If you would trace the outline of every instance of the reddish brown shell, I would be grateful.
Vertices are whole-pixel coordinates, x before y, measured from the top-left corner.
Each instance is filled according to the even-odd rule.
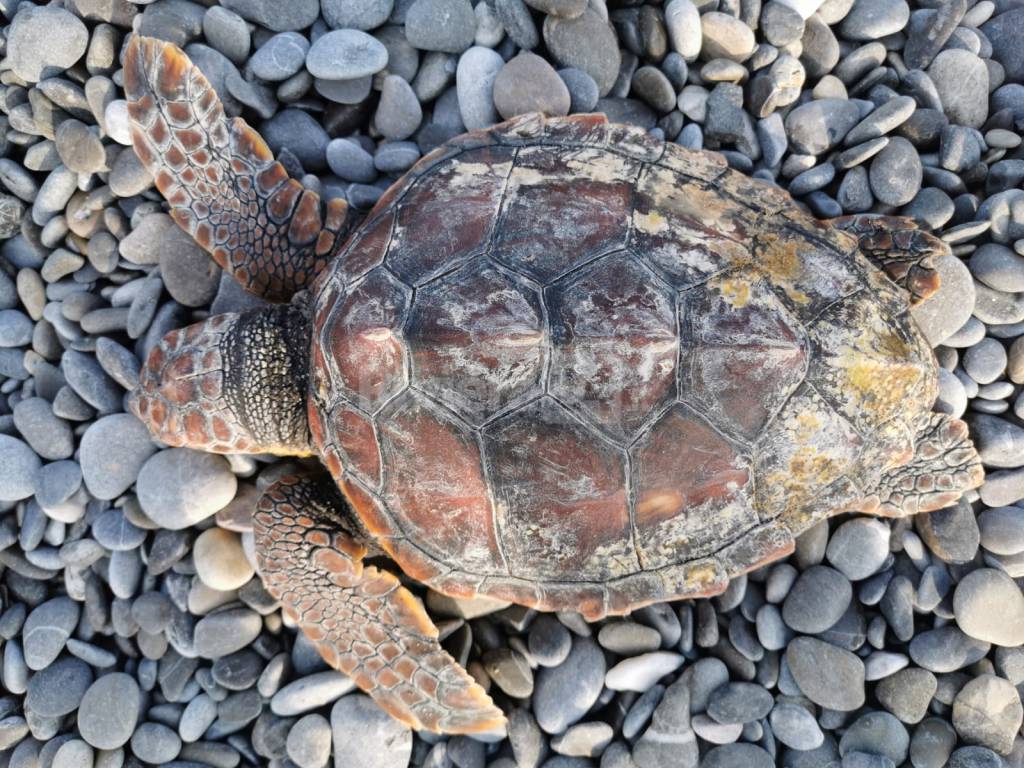
[[[547,609],[571,609],[598,616],[661,600],[720,591],[730,577],[790,551],[795,536],[815,521],[855,503],[886,469],[911,458],[913,420],[929,409],[936,392],[935,362],[924,340],[907,317],[906,300],[857,252],[855,240],[806,216],[779,189],[728,170],[720,156],[689,151],[595,116],[548,120],[532,117],[458,139],[432,153],[389,190],[320,281],[315,302],[310,418],[317,448],[364,523],[408,574],[449,595],[485,594]]]

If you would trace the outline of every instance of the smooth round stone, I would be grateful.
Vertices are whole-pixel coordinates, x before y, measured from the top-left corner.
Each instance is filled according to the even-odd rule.
[[[560,66],[580,69],[592,77],[597,84],[600,97],[608,95],[618,76],[621,60],[618,44],[615,34],[604,17],[591,8],[587,8],[580,16],[572,19],[565,19],[549,16],[545,19],[542,29],[544,40],[552,56]]]
[[[953,123],[974,128],[981,127],[988,115],[989,73],[985,63],[972,52],[957,48],[949,48],[937,54],[928,69],[928,73],[939,95],[945,113]]]
[[[142,466],[157,449],[147,429],[137,418],[129,414],[114,414],[99,419],[88,428],[82,437],[79,456],[84,482],[92,495],[100,499],[115,499],[126,491],[136,480]]]
[[[839,620],[849,605],[852,598],[852,587],[849,580],[840,572],[826,566],[813,566],[801,574],[793,586],[782,606],[782,616],[787,625],[798,632],[813,634],[827,630]]]
[[[270,708],[273,713],[281,717],[290,717],[306,713],[324,706],[355,689],[355,684],[350,677],[334,670],[327,670],[307,675],[289,683],[276,692],[271,699]]]
[[[222,591],[228,591],[239,588],[250,580],[254,574],[254,569],[245,555],[239,534],[219,528],[211,528],[199,535],[194,544],[193,557],[197,574],[201,580],[211,588]]]
[[[497,122],[498,118],[493,96],[494,84],[498,74],[504,65],[504,60],[495,51],[475,45],[460,57],[456,72],[456,84],[459,111],[464,125],[469,131],[485,128]]]
[[[772,709],[774,702],[772,695],[763,687],[754,683],[731,682],[714,690],[709,696],[707,714],[716,721],[723,724],[746,723],[765,717]]]
[[[712,11],[701,15],[702,45],[701,52],[706,59],[724,58],[739,62],[744,61],[751,56],[756,46],[755,38],[751,29],[738,18],[716,11]]]
[[[700,53],[702,44],[702,27],[700,13],[692,0],[672,0],[665,7],[664,12],[666,28],[672,48],[676,52],[689,62],[694,61]]]
[[[93,680],[93,674],[88,664],[76,658],[62,658],[40,670],[29,679],[26,693],[25,706],[37,715],[44,717],[62,717],[76,710]]]
[[[905,27],[910,17],[910,8],[904,0],[855,0],[850,11],[839,25],[839,32],[845,38],[851,40],[875,40],[900,31]]]
[[[321,715],[313,713],[300,718],[289,731],[286,742],[286,748],[289,759],[301,768],[322,768],[326,766],[330,757],[332,733],[329,721]]]
[[[86,692],[78,709],[77,722],[79,732],[84,740],[97,749],[111,750],[120,748],[128,742],[134,731],[138,716],[141,695],[138,683],[129,674],[114,672],[97,679]]]
[[[936,674],[953,672],[971,665],[984,657],[991,647],[989,643],[972,638],[955,626],[951,625],[916,634],[909,646],[910,657],[917,665]]]
[[[983,243],[972,255],[969,262],[970,270],[977,279],[994,289],[1009,292],[1024,292],[1024,258],[1006,246],[998,243]]]
[[[908,667],[900,670],[891,675],[880,680],[875,687],[875,692],[880,704],[901,721],[910,724],[917,724],[927,715],[929,705],[937,689],[937,680],[933,674],[927,670],[914,667]]]
[[[1024,711],[1016,688],[1006,680],[991,674],[984,674],[975,678],[962,687],[953,701],[952,714],[952,724],[963,741],[992,749],[1001,754],[1007,754],[1012,749],[1017,732],[1024,719]]]
[[[505,64],[498,73],[494,82],[493,97],[498,113],[505,119],[532,112],[540,112],[550,116],[560,116],[569,114],[571,102],[569,89],[553,67],[541,57],[524,51]]]
[[[412,135],[419,127],[422,120],[422,110],[413,89],[406,80],[396,75],[390,75],[384,79],[376,113],[374,119],[374,124],[384,137],[391,140],[403,140]]]
[[[530,627],[528,638],[528,649],[532,658],[541,666],[550,667],[559,666],[567,657],[572,647],[572,637],[568,629],[555,618],[547,614],[540,614]]]
[[[106,154],[97,130],[77,120],[71,119],[63,121],[56,131],[56,142],[57,150],[65,166],[76,173],[88,174],[104,170],[106,162]]]
[[[412,731],[405,725],[381,710],[371,698],[362,694],[352,694],[341,699],[331,708],[330,721],[336,762],[344,762],[354,755],[359,755],[366,768],[396,768],[409,764],[413,743]]]
[[[393,0],[321,0],[321,6],[323,17],[329,27],[333,29],[348,29],[369,30],[377,28],[386,22],[391,14],[394,6]]]
[[[790,111],[785,120],[785,125],[790,144],[796,151],[810,155],[820,155],[838,144],[860,119],[860,113],[855,103],[838,99],[821,99],[801,105]]]
[[[461,53],[472,46],[476,37],[477,21],[473,8],[468,0],[415,0],[407,11],[405,26],[406,37],[411,45],[421,50],[454,53]]]
[[[685,659],[681,654],[664,651],[656,651],[625,659],[609,669],[605,677],[605,684],[610,690],[643,692],[660,679],[681,667]]]
[[[571,727],[564,733],[557,736],[551,740],[551,748],[559,754],[571,757],[598,757],[610,743],[614,735],[612,728],[606,723],[597,721],[595,722],[581,723]]]
[[[78,463],[70,460],[52,462],[44,466],[38,472],[36,482],[36,499],[42,507],[54,507],[64,503],[81,487],[82,477],[81,469]]]
[[[975,303],[975,284],[967,267],[960,259],[952,255],[943,255],[936,260],[936,267],[941,279],[940,289],[929,300],[911,308],[911,315],[931,346],[936,347],[960,329],[970,319]]]
[[[130,740],[132,752],[136,757],[148,763],[161,764],[169,762],[175,759],[181,751],[182,741],[178,734],[166,725],[152,722],[147,722],[140,725],[135,731]]]
[[[251,39],[248,27],[244,19],[236,13],[222,7],[216,6],[207,10],[203,17],[203,33],[206,40],[212,47],[220,52],[237,65],[244,65],[250,51]]]
[[[956,588],[953,598],[953,609],[957,624],[968,636],[997,645],[1010,647],[1024,644],[1024,596],[1015,582],[1002,571],[988,568],[982,568],[970,572],[962,578]]]
[[[768,752],[756,745],[747,743],[736,743],[715,747],[706,753],[700,764],[701,768],[774,768],[775,761]]]
[[[984,385],[995,381],[1004,373],[1007,363],[1007,354],[1004,346],[998,340],[991,338],[984,338],[975,345],[966,350],[963,356],[963,365],[966,372],[977,382]]]
[[[566,68],[557,71],[559,76],[565,84],[570,94],[570,113],[576,113],[589,112],[593,110],[599,98],[598,86],[592,77],[587,73],[575,68]]]
[[[210,516],[229,503],[235,495],[237,482],[228,462],[223,457],[182,448],[173,448],[157,453],[146,460],[138,474],[136,491],[143,510],[149,518],[162,527],[177,530],[188,527]]]
[[[549,734],[561,733],[582,718],[596,701],[604,685],[606,666],[603,652],[592,639],[574,636],[572,649],[564,663],[557,667],[539,669],[536,676],[533,699],[533,708],[538,725]]]
[[[888,712],[870,712],[863,715],[851,724],[844,733],[839,743],[839,753],[844,756],[849,752],[864,752],[883,755],[899,766],[906,760],[909,748],[909,735],[905,727],[898,719]]]
[[[485,651],[481,658],[484,669],[487,674],[500,689],[513,698],[528,698],[533,691],[534,681],[530,666],[525,657],[517,651],[505,647],[492,650]]]
[[[889,142],[873,159],[870,166],[869,177],[872,191],[876,199],[888,205],[898,206],[908,204],[920,189],[923,176],[923,167],[916,150],[911,142],[901,137],[892,137]]]
[[[282,3],[277,0],[223,0],[221,5],[237,13],[244,18],[276,32],[302,30],[313,24],[320,12],[320,3],[316,0],[290,0],[286,3]]]
[[[1001,5],[1005,10],[992,18],[981,28],[992,47],[992,57],[1003,66],[1008,81],[1019,82],[1024,78],[1024,52],[1021,47],[1020,31],[1024,26],[1024,15],[1019,8],[1015,8],[1011,5]]]
[[[8,435],[0,434],[0,464],[4,469],[0,474],[0,502],[12,502],[30,497],[34,493],[36,475],[42,464],[37,454],[24,442]]]
[[[1003,468],[1024,466],[1024,429],[1004,418],[997,416],[980,414],[971,416],[972,435],[977,449],[984,463],[988,466]],[[990,338],[985,341],[995,341]]]
[[[414,141],[392,141],[380,145],[374,158],[375,169],[384,173],[401,173],[411,168],[420,157],[420,150]]]
[[[830,538],[826,552],[826,557],[830,563],[851,581],[859,581],[872,575],[880,569],[887,559],[889,554],[890,528],[883,521],[865,517],[848,520],[838,527]]]
[[[774,706],[769,716],[769,722],[776,738],[784,745],[794,750],[805,751],[816,749],[822,745],[825,739],[824,734],[814,716],[806,707],[792,703],[780,702]]]
[[[975,515],[970,505],[962,499],[955,504],[922,517],[917,523],[917,528],[921,537],[932,551],[947,562],[963,563],[972,560],[976,553],[980,539]]]
[[[278,82],[286,80],[300,71],[305,63],[311,45],[303,34],[295,32],[283,32],[272,37],[259,47],[248,61],[254,75],[267,82]]]
[[[52,461],[69,458],[74,450],[74,441],[70,423],[55,415],[49,402],[41,397],[32,397],[21,401],[13,408],[13,417],[14,425],[37,454],[44,459]]]
[[[733,743],[738,741],[743,731],[743,723],[721,724],[705,714],[698,714],[693,717],[691,723],[694,732],[702,739],[712,744],[720,745]]]
[[[788,5],[780,2],[774,2],[768,1],[762,8],[760,20],[760,28],[767,42],[776,47],[785,47],[801,39],[805,29],[804,17],[797,11]]]
[[[947,768],[1004,768],[1005,764],[999,754],[985,747],[967,746],[956,750],[950,757]]]
[[[507,36],[522,50],[531,50],[537,47],[540,41],[540,33],[528,6],[523,0],[496,0],[494,7],[499,25]]]
[[[63,8],[27,5],[18,9],[7,31],[6,63],[17,77],[32,84],[46,77],[59,74],[71,67],[85,54],[89,41],[89,31],[80,19]]]
[[[328,165],[332,171],[344,180],[363,183],[369,183],[375,180],[378,174],[374,164],[374,157],[354,141],[343,138],[333,139],[327,146],[326,157]]]
[[[598,634],[598,643],[607,650],[621,655],[632,656],[656,650],[662,645],[661,635],[656,629],[630,621],[609,622],[601,628]]]
[[[262,628],[262,620],[259,614],[246,608],[231,608],[207,615],[195,624],[194,641],[195,651],[202,658],[213,659],[233,653],[242,649],[257,638]]]
[[[22,630],[24,660],[29,669],[36,671],[44,669],[52,663],[59,655],[79,620],[79,606],[68,597],[57,597],[40,604],[29,613]]]
[[[102,413],[110,413],[120,411],[122,404],[123,392],[102,369],[93,357],[69,348],[61,357],[61,369],[69,385],[82,399]]]
[[[981,537],[981,545],[990,552],[1002,555],[1014,555],[1024,551],[1024,509],[1012,506],[984,509],[978,516],[978,524]]]
[[[342,29],[326,33],[317,39],[310,47],[305,59],[306,68],[313,76],[327,80],[349,80],[374,74],[385,68],[388,63],[388,53],[385,46],[367,33],[353,29]]]
[[[786,661],[794,679],[801,692],[815,703],[827,708],[845,712],[854,710],[863,705],[865,698],[864,684],[865,676],[864,663],[855,654],[815,638],[807,637],[797,637],[787,646]]]
[[[930,717],[925,720],[915,729],[911,740],[910,753],[912,764],[917,768],[944,768],[956,743],[957,739],[954,729],[944,720],[937,717]]]

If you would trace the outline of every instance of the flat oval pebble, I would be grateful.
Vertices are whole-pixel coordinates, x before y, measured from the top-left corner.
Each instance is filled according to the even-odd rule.
[[[136,480],[145,461],[158,450],[147,429],[138,418],[130,414],[113,414],[99,419],[87,428],[81,440],[79,460],[81,464],[83,479],[90,492],[98,499],[115,499],[127,490]]]
[[[383,711],[369,697],[362,694],[352,694],[338,700],[331,710],[330,719],[335,755],[360,755],[366,768],[389,768],[407,765],[411,754],[413,743],[412,730]]]
[[[953,702],[952,723],[957,732],[964,741],[989,748],[1001,754],[1009,753],[1014,743],[1016,735],[1024,719],[1024,711],[1017,689],[1006,680],[991,674],[982,674],[970,681],[960,689]]]
[[[661,678],[679,668],[685,660],[680,654],[664,651],[656,651],[625,659],[609,669],[605,677],[605,684],[609,689],[623,691],[627,690],[643,692]]]
[[[662,642],[660,634],[654,628],[628,621],[611,622],[603,626],[600,630],[597,638],[600,645],[608,650],[621,655],[632,656],[658,649]]]
[[[118,749],[128,742],[134,731],[138,716],[141,693],[137,681],[126,673],[114,672],[99,678],[87,690],[78,709],[77,720],[78,729],[83,739],[95,748],[107,750]]]
[[[309,49],[305,61],[306,67],[313,76],[329,80],[350,80],[379,72],[388,65],[388,53],[386,47],[376,39],[364,32],[352,29],[330,31],[318,38]]]
[[[35,489],[35,477],[42,464],[41,460],[30,447],[16,437],[0,434],[0,465],[5,469],[0,475],[0,501],[9,502],[17,501],[31,496]]]
[[[769,715],[769,722],[777,739],[791,749],[806,751],[815,749],[824,743],[825,737],[813,714],[805,707],[798,704],[779,702],[773,708]]]
[[[292,682],[282,688],[273,695],[270,704],[271,711],[278,716],[285,717],[303,714],[321,707],[352,691],[355,685],[350,677],[334,670],[328,670],[308,675]]]
[[[851,711],[860,707],[865,699],[864,679],[865,675],[863,661],[852,653],[812,637],[797,637],[789,645],[786,652],[786,660],[795,681],[805,696],[820,706],[841,711]]]
[[[538,725],[547,733],[559,733],[582,718],[594,703],[604,686],[606,666],[603,653],[591,638],[574,637],[572,649],[564,663],[557,667],[539,669],[536,676],[533,699],[533,706]]]
[[[788,626],[797,631],[812,634],[825,631],[839,620],[849,605],[852,597],[852,587],[848,579],[840,572],[826,566],[813,566],[802,573],[793,586],[782,606],[782,617]]]
[[[965,575],[957,585],[953,598],[953,609],[957,624],[968,636],[990,643],[1003,646],[1018,646],[1024,643],[1024,597],[1016,583],[1001,571],[989,568],[981,568]]]
[[[754,683],[732,682],[714,690],[709,697],[707,711],[708,715],[718,722],[723,724],[751,722],[767,716],[772,709],[774,702],[772,695],[763,687]]]
[[[216,590],[227,591],[239,588],[251,579],[255,571],[244,553],[240,536],[236,533],[219,528],[211,528],[199,535],[194,544],[193,556],[198,577],[206,584]]]
[[[139,501],[147,516],[162,527],[174,530],[182,529],[208,517],[227,504],[234,497],[237,481],[227,461],[223,457],[182,448],[173,448],[159,452],[147,459],[138,473],[137,490]]]

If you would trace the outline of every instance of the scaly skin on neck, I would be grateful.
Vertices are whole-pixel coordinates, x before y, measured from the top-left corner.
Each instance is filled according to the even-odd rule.
[[[309,323],[305,302],[300,301],[245,313],[221,315],[168,334],[150,354],[138,385],[129,402],[131,410],[148,426],[155,437],[169,445],[221,453],[267,453],[296,456],[312,454],[306,408],[308,373]]]

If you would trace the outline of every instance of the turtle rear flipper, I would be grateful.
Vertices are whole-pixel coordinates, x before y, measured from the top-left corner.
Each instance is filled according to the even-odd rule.
[[[938,237],[920,229],[913,219],[905,217],[869,214],[838,217],[828,221],[831,225],[850,233],[858,238],[861,251],[871,262],[907,293],[911,305],[920,304],[934,294],[940,286],[940,278],[936,263],[937,258],[950,252],[948,245]]]
[[[324,206],[319,196],[289,177],[260,136],[242,118],[228,119],[212,86],[176,45],[136,35],[128,45],[123,67],[135,151],[152,174],[158,188],[171,205],[171,217],[248,290],[269,300],[286,301],[297,291],[307,288],[337,249],[349,222],[347,202],[336,199]]]
[[[862,511],[888,517],[900,517],[938,510],[956,503],[965,492],[981,485],[985,477],[980,458],[970,440],[966,423],[947,414],[930,413],[923,420],[916,436],[914,456],[906,464],[890,469],[883,474],[874,492],[864,500]]]
[[[447,733],[476,733],[501,730],[506,719],[482,688],[439,644],[438,631],[420,602],[390,573],[362,563],[369,544],[328,474],[323,476],[288,477],[270,486],[260,500],[253,518],[258,567],[268,591],[281,602],[284,612],[300,626],[327,662],[348,675],[387,712],[414,728]]]

